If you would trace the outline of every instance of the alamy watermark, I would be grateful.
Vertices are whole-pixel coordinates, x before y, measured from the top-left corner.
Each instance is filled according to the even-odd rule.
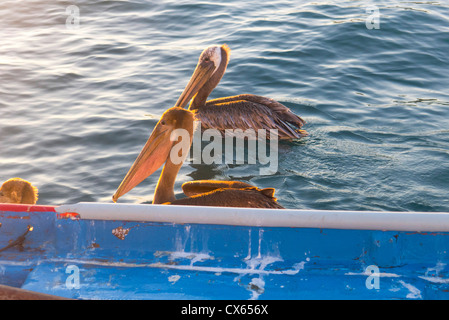
[[[66,9],[66,16],[67,14],[66,22],[65,24],[67,29],[71,30],[75,29],[79,29],[80,25],[80,11],[78,6],[74,5],[69,5]]]
[[[380,29],[380,12],[378,7],[373,5],[366,8],[366,12],[370,15],[366,18],[365,22],[366,28],[371,30],[372,29]]]
[[[366,288],[370,290],[373,289],[380,289],[380,276],[379,267],[375,265],[369,265],[365,270],[365,274],[368,275],[367,280],[366,278],[365,284]]]
[[[69,274],[69,275],[66,280],[66,288],[71,289],[80,289],[80,271],[78,266],[74,265],[68,265],[66,268],[65,273]]]
[[[190,158],[193,158],[193,164],[244,164],[246,159],[246,163],[250,164],[254,164],[258,163],[265,166],[259,169],[259,175],[270,175],[275,174],[278,170],[278,129],[272,129],[268,130],[262,129],[255,130],[251,129],[244,130],[240,129],[228,129],[224,130],[224,139],[222,133],[218,129],[194,130],[192,140],[187,130],[181,128],[173,130],[170,137],[171,142],[181,140],[171,149],[170,156],[170,160],[175,164],[179,164],[185,160],[190,151]],[[201,126],[199,121],[195,121],[195,125],[198,129]],[[203,142],[210,142],[205,146],[203,148]]]

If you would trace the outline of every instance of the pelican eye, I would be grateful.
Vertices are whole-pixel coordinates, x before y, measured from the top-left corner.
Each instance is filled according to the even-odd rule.
[[[161,122],[161,125],[166,125],[166,124],[165,120],[161,120],[160,124]]]

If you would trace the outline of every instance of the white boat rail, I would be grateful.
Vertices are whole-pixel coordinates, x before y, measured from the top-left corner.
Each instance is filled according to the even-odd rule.
[[[179,206],[135,204],[91,203],[82,202],[77,204],[62,205],[56,208],[57,213],[77,213],[80,219],[133,221],[152,222],[161,222],[181,224],[201,224],[266,227],[315,228],[330,229],[345,229],[368,230],[425,232],[449,232],[449,212],[395,212],[373,211],[347,211],[333,210],[263,209],[193,206]]]

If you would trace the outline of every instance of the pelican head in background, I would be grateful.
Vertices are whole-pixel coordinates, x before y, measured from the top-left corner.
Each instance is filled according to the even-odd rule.
[[[293,113],[289,108],[270,98],[249,94],[244,94],[205,101],[221,80],[226,70],[230,56],[230,48],[226,45],[221,46],[211,46],[205,49],[201,54],[197,65],[190,80],[175,105],[184,108],[191,99],[189,108],[195,115],[196,120],[201,121],[202,129],[219,129],[223,134],[225,129],[254,129],[256,133],[258,129],[277,129],[279,139],[289,140],[298,139],[308,134],[300,128],[306,123],[303,119]]]
[[[6,203],[29,204],[35,204],[38,199],[38,190],[29,182],[20,178],[11,178],[3,183],[0,189],[0,203]]]
[[[194,114],[190,111],[176,106],[164,112],[145,145],[113,196],[114,203],[123,195],[128,192],[157,170],[165,163],[154,193],[153,204],[189,205],[208,206],[267,208],[275,208],[282,209],[274,197],[274,188],[259,189],[247,183],[236,181],[195,181],[184,183],[181,188],[188,197],[176,200],[174,192],[174,186],[177,175],[190,149],[194,128]]]

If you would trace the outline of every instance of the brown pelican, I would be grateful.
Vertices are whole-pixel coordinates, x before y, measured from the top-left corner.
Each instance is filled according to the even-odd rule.
[[[11,178],[3,183],[0,189],[0,203],[36,204],[38,197],[38,190],[29,182],[20,178]]]
[[[270,98],[249,94],[244,94],[205,101],[221,80],[226,70],[230,56],[230,50],[227,45],[207,47],[201,54],[198,63],[189,82],[175,105],[184,108],[191,99],[189,108],[195,115],[196,120],[201,121],[202,129],[215,128],[224,133],[225,129],[240,129],[244,131],[251,128],[257,132],[258,129],[266,129],[268,134],[270,129],[277,129],[279,139],[297,139],[307,135],[307,131],[299,129],[306,123],[303,119],[291,112],[289,108]]]
[[[265,208],[275,208],[282,209],[274,197],[274,188],[260,189],[249,184],[236,181],[194,181],[183,184],[182,188],[188,197],[179,200],[175,200],[174,188],[175,180],[190,147],[194,128],[194,114],[190,111],[176,106],[165,111],[145,145],[113,196],[113,201],[116,202],[118,198],[131,190],[165,163],[155,190],[153,204],[189,205],[208,206],[242,207]],[[173,142],[171,138],[172,132],[178,129],[185,129],[189,136],[188,142],[180,138]],[[173,154],[180,159],[176,162],[172,158]]]

